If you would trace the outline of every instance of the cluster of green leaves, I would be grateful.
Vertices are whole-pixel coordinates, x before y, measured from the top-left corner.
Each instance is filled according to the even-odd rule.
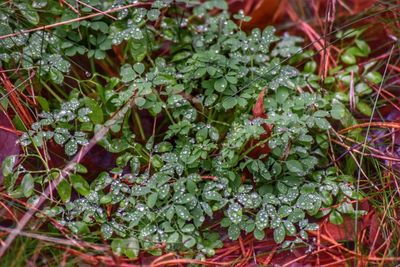
[[[55,110],[52,112],[43,112],[39,114],[40,120],[32,125],[29,131],[23,133],[20,139],[21,145],[26,146],[32,144],[36,147],[42,147],[46,141],[52,139],[59,145],[63,145],[67,156],[73,156],[78,150],[78,145],[84,145],[88,144],[85,131],[92,131],[93,129],[94,122],[101,123],[102,119],[102,112],[98,105],[91,99],[87,98],[86,99],[82,98],[80,101],[73,99],[62,104],[59,110]],[[92,114],[92,110],[97,111]]]
[[[378,62],[366,60],[370,54],[371,50],[368,44],[361,37],[363,33],[367,28],[350,29],[344,32],[340,31],[336,34],[336,38],[342,40],[342,48],[336,63],[336,67],[330,69],[327,77],[322,81],[320,76],[316,75],[317,63],[313,60],[308,60],[304,66],[304,74],[310,86],[316,89],[324,88],[334,93],[329,96],[332,100],[332,109],[331,114],[334,119],[340,120],[341,124],[346,127],[353,125],[355,122],[351,112],[345,107],[350,106],[351,111],[357,111],[363,115],[367,116],[371,116],[372,112],[370,95],[374,93],[373,86],[377,88],[382,81],[382,75],[379,70]],[[308,58],[312,58],[314,52],[310,50],[292,57],[289,63],[294,64]]]
[[[30,152],[52,140],[64,147],[67,155],[71,157],[95,130],[95,125],[101,123],[134,96],[136,107],[111,126],[111,131],[98,143],[108,151],[117,154],[116,167],[90,182],[85,178],[86,168],[80,165],[58,185],[57,191],[64,204],[46,208],[45,213],[58,219],[75,234],[97,236],[111,241],[114,252],[131,257],[136,257],[141,248],[157,255],[162,252],[156,245],[164,242],[169,250],[193,250],[196,257],[211,256],[222,244],[218,234],[210,232],[204,223],[222,213],[221,225],[227,228],[229,238],[235,240],[243,233],[253,233],[256,239],[264,239],[266,229],[272,229],[276,243],[282,243],[286,236],[293,236],[292,241],[284,241],[284,247],[308,242],[307,230],[316,229],[315,218],[329,215],[332,222],[342,223],[342,214],[358,215],[348,201],[356,197],[351,178],[329,164],[329,145],[327,133],[333,120],[342,120],[346,109],[342,99],[325,97],[314,73],[316,64],[310,61],[303,73],[284,63],[291,57],[307,57],[299,45],[303,39],[286,35],[281,38],[276,36],[272,27],[245,33],[239,25],[249,19],[241,13],[235,15],[236,22],[232,20],[225,1],[215,0],[200,4],[193,1],[143,1],[143,7],[125,9],[119,12],[115,21],[102,15],[90,21],[80,21],[60,26],[50,33],[40,32],[4,39],[0,48],[2,63],[8,67],[19,63],[19,57],[6,57],[9,48],[22,48],[26,53],[18,52],[41,70],[50,84],[60,84],[70,67],[69,58],[79,54],[87,57],[92,64],[93,79],[77,82],[84,87],[70,92],[69,101],[61,104],[44,102],[42,106],[52,105],[20,140]],[[3,165],[3,175],[7,178],[9,192],[18,197],[38,198],[34,188],[51,180],[56,170],[44,170],[45,175],[36,175],[19,164],[18,172],[13,172],[17,157],[10,157]],[[60,15],[62,20],[74,19],[78,14],[57,5],[58,1],[41,1],[41,5],[29,6],[31,15],[22,14],[32,26],[41,21],[54,22],[55,18],[37,15],[40,10]],[[112,47],[125,51],[120,67],[120,78],[105,77],[95,72],[93,58],[109,63]],[[167,125],[167,131],[157,131],[151,136],[145,136],[139,115],[149,113]],[[266,118],[252,116],[251,111],[263,88],[267,88],[264,102]],[[89,4],[98,9],[120,6],[131,1],[93,1]],[[5,33],[18,32],[24,25],[3,17]],[[353,48],[343,54],[365,53],[365,44],[357,39]],[[332,74],[335,81],[356,67],[351,66]],[[364,77],[377,77],[369,71],[355,78],[360,88]],[[269,145],[270,152],[252,155],[252,150]],[[141,140],[137,137],[130,124],[132,119],[140,130]],[[25,174],[21,184],[15,189],[15,184],[20,174]],[[309,83],[317,90],[302,90]],[[96,75],[102,77],[106,84],[96,81]],[[81,12],[91,12],[90,8],[82,6]],[[265,138],[267,124],[273,127]],[[38,46],[36,38],[44,36]],[[86,83],[95,84],[95,90]]]

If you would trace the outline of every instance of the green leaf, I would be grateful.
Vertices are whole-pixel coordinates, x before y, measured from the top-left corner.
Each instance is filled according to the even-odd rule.
[[[135,238],[130,238],[128,239],[114,239],[111,244],[112,251],[116,254],[120,256],[120,255],[124,255],[131,259],[136,258],[139,254],[139,250],[140,248],[138,240]]]
[[[90,231],[87,224],[85,222],[81,221],[75,221],[77,222],[72,222],[68,224],[68,226],[73,233],[76,234],[86,234],[90,233]]]
[[[182,241],[183,245],[187,248],[191,248],[196,244],[196,240],[193,236],[187,235],[182,235]]]
[[[21,185],[22,191],[25,197],[29,197],[32,195],[34,188],[34,180],[31,174],[30,173],[26,173],[28,174],[25,174],[21,183]]]
[[[145,71],[145,67],[144,64],[140,63],[136,63],[133,65],[133,69],[134,69],[136,73],[141,74]]]
[[[158,193],[156,192],[152,193],[148,196],[148,197],[146,201],[146,205],[150,208],[153,208],[155,205],[157,201],[158,197]]]
[[[186,207],[179,205],[175,205],[175,211],[178,216],[179,217],[183,219],[184,220],[190,220],[191,218],[191,216],[189,212]]]
[[[222,103],[222,105],[226,111],[227,110],[233,108],[237,103],[237,99],[234,97],[227,97],[227,99],[226,97]]]
[[[33,7],[26,3],[19,3],[21,4],[17,4],[17,6],[21,13],[25,18],[27,21],[34,25],[36,25],[38,24],[40,19],[38,14],[35,9],[31,8]]]
[[[102,124],[104,121],[104,116],[103,111],[99,104],[96,100],[89,98],[84,98],[82,101],[83,104],[88,107],[91,111],[92,112],[88,114],[88,116],[93,123],[96,124]]]
[[[310,194],[301,194],[297,200],[297,207],[304,210],[311,210],[314,208],[314,204],[315,200],[314,200],[312,195]]]
[[[35,96],[36,99],[40,105],[43,110],[49,112],[50,110],[49,104],[46,98],[45,98],[41,96]]]
[[[185,233],[193,233],[195,230],[195,226],[192,224],[186,224],[182,229],[181,227],[181,231]]]
[[[315,118],[315,122],[318,128],[320,128],[322,130],[327,130],[331,128],[331,126],[329,122],[324,118]]]
[[[332,108],[330,112],[333,119],[339,120],[343,118],[345,116],[346,112],[345,107],[341,104],[337,103],[332,105]]]
[[[122,78],[122,81],[126,83],[134,80],[136,77],[137,76],[135,72],[131,66],[127,64],[124,64],[121,69],[120,74]]]
[[[383,77],[382,76],[379,72],[375,71],[371,72],[368,72],[365,76],[365,78],[369,81],[374,84],[378,84],[382,82]]]
[[[124,252],[123,252],[127,257],[131,259],[136,258],[139,254],[139,248],[140,248],[138,240],[135,238],[124,239],[125,248],[124,246]]]
[[[109,194],[102,196],[100,199],[100,204],[107,204],[111,202],[112,200],[112,195],[110,194]]]
[[[160,10],[156,9],[150,9],[147,13],[147,17],[149,21],[156,21],[160,16]]]
[[[314,61],[309,61],[305,64],[304,68],[304,72],[309,73],[314,73],[317,67],[317,63]]]
[[[267,227],[269,222],[268,215],[267,211],[263,210],[261,210],[257,213],[256,217],[256,221],[255,222],[257,229],[262,230]]]
[[[355,40],[355,42],[356,44],[363,56],[368,56],[370,54],[371,50],[368,44],[364,41],[362,40],[357,40],[359,39]]]
[[[114,239],[111,243],[111,248],[112,250],[116,255],[121,256],[123,253],[124,247],[124,243],[123,239]]]
[[[258,240],[263,240],[265,237],[265,231],[263,230],[255,229],[253,233],[255,238]]]
[[[135,104],[139,107],[143,107],[145,105],[146,101],[146,99],[142,97],[136,97],[135,100]]]
[[[372,93],[374,91],[365,83],[361,82],[359,83],[355,86],[355,90],[358,95],[361,96],[367,95]]]
[[[278,87],[278,89],[276,91],[276,101],[277,99],[278,103],[282,103],[281,104],[285,102],[289,95],[289,90],[285,87]]]
[[[72,174],[71,176],[70,174],[70,180],[72,185],[77,192],[84,196],[87,196],[90,192],[90,188],[88,182],[81,176],[76,174]]]
[[[205,67],[200,67],[202,68],[198,68],[194,73],[194,77],[196,78],[200,78],[204,76],[206,74],[207,70]]]
[[[235,224],[239,224],[242,220],[242,206],[237,203],[233,203],[231,204],[230,204],[228,209],[227,211],[227,215],[230,220]]]
[[[84,174],[88,172],[87,168],[83,165],[78,163],[77,165],[76,163],[75,170],[77,173],[82,173]]]
[[[284,225],[281,224],[280,226],[273,230],[275,231],[273,233],[274,241],[279,244],[282,243],[285,237],[286,233]]]
[[[8,156],[3,160],[2,167],[2,175],[5,177],[7,177],[13,174],[13,169],[15,164],[17,160],[17,156],[15,155],[10,155],[12,156]]]
[[[293,210],[292,208],[286,205],[281,206],[278,210],[278,215],[282,218],[289,216],[292,212]]]
[[[220,78],[216,80],[214,84],[214,89],[218,92],[224,92],[226,89],[228,84],[226,79],[224,78]]]
[[[73,138],[71,138],[65,145],[65,147],[64,147],[66,155],[70,156],[74,155],[77,151],[78,150],[78,146],[77,141]]]
[[[304,219],[305,215],[305,214],[301,209],[295,208],[294,209],[290,215],[288,216],[288,220],[294,223],[298,222]]]
[[[171,61],[172,62],[177,62],[187,58],[191,56],[193,54],[187,51],[183,51],[181,52],[180,52],[174,55]]]
[[[64,179],[62,180],[61,180],[59,184],[58,184],[56,188],[58,193],[60,197],[63,202],[68,202],[70,201],[71,193],[71,185]]]
[[[106,240],[111,238],[113,233],[113,230],[111,226],[107,224],[102,224],[101,228],[101,232],[103,236],[104,240],[105,238]]]
[[[369,117],[370,116],[372,115],[372,107],[371,109],[370,105],[363,101],[359,101],[356,105],[357,109],[363,114]]]
[[[304,171],[303,166],[300,161],[296,160],[289,160],[286,162],[286,166],[290,172],[301,175]]]
[[[334,210],[330,213],[329,217],[329,221],[334,224],[337,225],[343,224],[344,220],[341,214],[338,212]]]
[[[357,61],[355,56],[354,55],[345,53],[341,57],[342,62],[347,63],[345,64],[351,65],[355,64]]]
[[[225,77],[228,82],[232,84],[237,84],[238,80],[236,76],[227,76]],[[236,73],[232,73],[231,75],[236,75]]]
[[[228,229],[228,235],[231,240],[237,240],[239,238],[240,234],[240,228],[239,226],[235,224],[231,224]]]
[[[168,236],[167,243],[171,243],[173,244],[178,242],[180,238],[180,234],[177,232],[172,233],[169,237]]]
[[[293,224],[292,222],[288,221],[283,221],[284,225],[285,228],[289,236],[290,235],[292,236],[296,234],[296,228]]]
[[[343,202],[338,208],[337,206],[337,211],[338,211],[343,214],[354,214],[355,212],[353,205],[347,202]]]

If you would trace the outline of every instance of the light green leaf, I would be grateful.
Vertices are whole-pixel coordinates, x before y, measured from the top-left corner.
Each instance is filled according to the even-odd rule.
[[[341,104],[337,103],[332,105],[332,108],[330,112],[333,119],[339,120],[343,118],[345,116],[346,112],[345,111],[345,107]]]
[[[131,259],[136,258],[139,254],[139,250],[140,248],[138,240],[135,238],[131,238],[127,239],[114,239],[111,244],[112,251],[116,254],[119,255],[124,255]]]
[[[378,72],[376,71],[372,71],[374,72],[368,72],[365,76],[366,79],[370,81],[370,82],[374,84],[378,84],[381,83],[382,79],[383,79],[382,75]]]
[[[341,214],[338,212],[334,210],[330,213],[329,217],[329,221],[334,224],[337,225],[343,224],[344,220]]]
[[[343,62],[349,65],[355,64],[357,61],[356,62],[356,57],[354,55],[345,53],[341,57],[342,62]]]
[[[226,79],[224,78],[220,78],[216,80],[214,84],[214,89],[218,92],[222,92],[226,90],[228,84]]]
[[[56,189],[60,197],[63,202],[69,202],[71,194],[71,186],[68,181],[67,182],[64,178],[57,186]]]
[[[81,176],[76,174],[72,174],[71,176],[70,174],[70,180],[72,185],[77,192],[84,196],[87,196],[90,192],[90,188],[88,182]]]
[[[32,195],[34,188],[34,180],[31,174],[30,173],[26,173],[28,174],[25,174],[21,183],[21,187],[24,195],[25,197],[29,197]]]
[[[12,156],[8,156],[3,160],[2,167],[2,174],[4,177],[8,177],[9,175],[13,174],[13,169],[17,159],[17,156],[15,155],[10,155]]]
[[[365,83],[361,82],[359,83],[355,86],[355,90],[358,95],[361,96],[367,95],[372,93],[374,91]]]
[[[370,105],[363,101],[359,101],[356,105],[357,109],[363,114],[367,116],[371,116],[372,114],[372,107],[371,109]]]
[[[363,55],[364,56],[368,56],[371,51],[370,47],[369,46],[365,41],[361,40],[357,40],[359,39],[355,40],[355,42],[360,51]]]
[[[77,222],[72,222],[68,224],[68,228],[75,234],[86,234],[90,233],[90,231],[87,224],[85,222],[81,221],[75,221]]]

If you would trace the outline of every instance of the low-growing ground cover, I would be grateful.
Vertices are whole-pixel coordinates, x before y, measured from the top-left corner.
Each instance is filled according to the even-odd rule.
[[[250,18],[243,11],[233,12],[225,1],[18,1],[2,3],[0,43],[2,106],[3,136],[11,140],[3,155],[1,197],[5,216],[0,229],[5,233],[0,252],[6,263],[22,264],[5,255],[6,250],[27,251],[38,242],[58,244],[55,250],[45,246],[39,254],[34,253],[34,261],[57,265],[61,261],[73,265],[77,263],[68,257],[77,254],[82,262],[114,265],[137,262],[155,255],[154,267],[172,264],[246,265],[252,259],[260,264],[269,264],[276,251],[311,254],[328,248],[327,242],[354,256],[348,260],[363,260],[357,243],[367,244],[362,240],[349,240],[366,228],[367,219],[377,214],[368,202],[372,189],[381,192],[379,180],[396,173],[388,171],[397,160],[396,153],[381,153],[387,133],[378,128],[398,129],[396,123],[376,122],[373,114],[383,112],[379,96],[384,93],[386,101],[393,101],[394,94],[383,89],[390,64],[397,52],[395,44],[381,57],[374,55],[367,41],[369,28],[354,25],[332,29],[322,39],[306,22],[302,22],[303,34],[277,33],[273,26],[249,29]],[[382,236],[369,219],[370,245],[381,246]],[[379,252],[366,260],[396,262],[396,251],[387,258]],[[340,233],[334,225],[351,228],[347,234]],[[288,13],[293,21],[301,21],[291,8]],[[228,258],[238,248],[243,258]],[[328,254],[330,261],[341,262],[342,257]],[[328,37],[341,43],[327,47]],[[304,38],[312,39],[311,45],[306,44]],[[394,231],[385,235],[396,236]]]

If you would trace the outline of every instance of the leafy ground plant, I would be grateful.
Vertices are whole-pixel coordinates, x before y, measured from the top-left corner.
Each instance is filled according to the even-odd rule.
[[[8,196],[25,200],[36,209],[45,202],[37,220],[54,222],[57,230],[94,243],[104,241],[110,244],[114,254],[136,259],[141,251],[160,256],[166,251],[178,251],[192,258],[201,259],[213,256],[225,237],[235,240],[249,234],[262,241],[269,233],[281,248],[294,248],[299,245],[313,246],[313,241],[307,233],[318,229],[317,219],[327,216],[334,225],[343,223],[343,215],[360,216],[364,211],[354,210],[353,205],[362,195],[354,189],[354,169],[341,169],[331,161],[332,146],[329,140],[333,125],[353,126],[356,122],[350,111],[356,110],[366,115],[371,115],[371,109],[364,100],[383,79],[372,63],[359,70],[356,59],[370,55],[369,45],[360,37],[363,30],[339,31],[338,38],[350,40],[348,46],[339,57],[344,65],[332,68],[323,81],[315,74],[317,63],[312,60],[315,51],[302,50],[303,38],[287,35],[277,36],[273,27],[244,32],[241,25],[250,19],[242,12],[231,14],[225,1],[163,1],[142,1],[73,1],[60,5],[58,1],[18,1],[0,10],[1,22],[0,56],[2,69],[21,69],[7,76],[16,87],[0,89],[12,96],[15,88],[22,88],[22,94],[33,90],[38,93],[33,103],[38,116],[33,119],[25,105],[15,112],[14,123],[21,132],[19,141],[24,153],[7,157],[2,166],[3,184]],[[100,157],[111,158],[113,162],[100,171],[85,163],[86,148],[95,144],[101,152]],[[108,9],[115,13],[99,13],[90,20],[76,19],[97,10]],[[39,27],[34,31],[24,30],[41,24],[58,25],[51,31]],[[353,129],[351,137],[360,138],[360,131]],[[303,61],[307,62],[300,70],[293,65]],[[2,105],[14,104],[11,98],[3,101]]]

